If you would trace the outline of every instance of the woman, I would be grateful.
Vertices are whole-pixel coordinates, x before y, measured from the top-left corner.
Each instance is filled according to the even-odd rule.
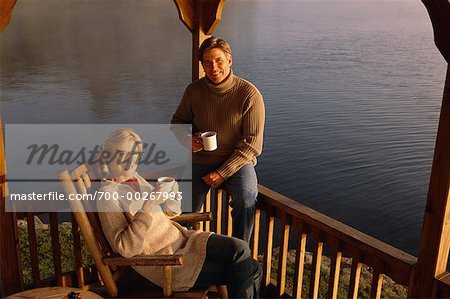
[[[230,298],[258,298],[261,268],[257,261],[252,258],[247,243],[238,239],[207,232],[188,230],[169,218],[181,213],[179,200],[173,200],[167,196],[153,196],[159,192],[163,194],[176,194],[178,190],[178,183],[158,183],[156,189],[136,172],[139,158],[142,154],[142,139],[131,129],[125,128],[113,132],[105,142],[102,157],[110,157],[106,161],[112,180],[103,183],[100,191],[104,192],[104,198],[118,198],[118,200],[103,200],[97,201],[98,211],[108,211],[99,215],[103,231],[113,250],[124,257],[131,257],[137,255],[169,254],[182,253],[185,257],[183,266],[173,268],[173,291],[180,291],[195,287],[201,288],[215,285],[226,284]],[[162,287],[163,283],[162,267],[153,267],[135,266],[134,270],[151,282]],[[151,198],[158,197],[154,200],[142,200],[143,197]]]

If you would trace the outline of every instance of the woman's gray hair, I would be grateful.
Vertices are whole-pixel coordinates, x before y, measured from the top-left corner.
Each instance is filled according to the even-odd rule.
[[[129,128],[122,128],[111,133],[108,137],[103,146],[103,151],[109,150],[111,154],[111,152],[116,150],[118,146],[118,145],[122,144],[126,142],[142,143],[142,139],[140,137],[133,129]]]

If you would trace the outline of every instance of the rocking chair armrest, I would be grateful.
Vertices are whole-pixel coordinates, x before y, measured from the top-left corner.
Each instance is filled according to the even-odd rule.
[[[184,213],[173,218],[171,220],[175,221],[179,223],[193,223],[203,221],[211,221],[213,217],[211,212],[203,212],[201,213]]]
[[[115,255],[103,258],[104,263],[109,266],[119,266],[117,267],[126,266],[179,266],[183,264],[184,258],[182,254],[174,254],[172,255],[145,255],[135,256],[130,258],[126,258],[119,255]]]

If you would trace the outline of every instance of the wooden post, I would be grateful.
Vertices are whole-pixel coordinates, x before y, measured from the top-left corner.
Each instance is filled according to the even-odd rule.
[[[182,21],[192,34],[192,80],[194,81],[204,76],[204,71],[198,59],[198,50],[203,41],[210,36],[221,19],[221,15],[225,0],[173,0],[178,10],[180,20]]]
[[[198,58],[199,52],[199,48],[205,39],[209,37],[205,32],[203,24],[203,20],[204,0],[195,0],[195,27],[192,33],[192,82],[200,78],[204,77],[205,74],[202,66]]]
[[[7,296],[22,290],[23,281],[21,275],[18,252],[19,253],[19,247],[18,236],[16,228],[16,218],[14,213],[8,212],[10,213],[5,212],[6,198],[7,194],[6,179],[6,163],[4,145],[3,129],[1,123],[0,128],[0,181],[0,261],[0,274],[2,294],[3,296]]]
[[[435,277],[445,271],[449,253],[450,237],[450,200],[449,196],[450,180],[450,66],[448,66],[445,86],[434,156],[422,230],[418,261],[413,277],[409,286],[408,296],[412,298],[419,297],[431,297],[435,283]],[[450,0],[421,0],[428,11],[433,27],[435,44],[447,62],[450,63],[450,15]]]
[[[449,19],[450,11],[450,0],[422,0],[422,1],[426,8],[430,17],[433,26],[434,38],[435,43],[438,49],[446,61],[450,64],[450,17]]]
[[[436,276],[445,271],[449,255],[450,241],[450,197],[449,193],[450,183],[450,66],[448,66],[446,80],[439,124],[436,143],[426,206],[422,230],[418,260],[412,285],[408,286],[413,289],[409,294],[414,298],[429,298],[432,294],[432,290]]]

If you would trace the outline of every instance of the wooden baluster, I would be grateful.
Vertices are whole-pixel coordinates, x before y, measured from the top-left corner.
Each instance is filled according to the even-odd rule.
[[[222,199],[223,191],[220,189],[216,189],[216,212],[217,210],[216,217],[216,233],[220,235],[221,233],[222,225],[221,227],[222,221],[222,205],[223,197]]]
[[[298,225],[298,238],[296,250],[295,268],[294,281],[293,298],[301,299],[302,291],[303,277],[305,257],[306,250],[307,234],[303,233],[304,229],[304,225]]]
[[[232,217],[231,213],[232,209],[230,205],[230,203],[232,199],[231,195],[228,195],[227,206],[227,234],[228,236],[232,236]]]
[[[273,238],[274,222],[274,217],[270,211],[267,211],[266,218],[266,226],[267,246],[264,254],[263,271],[263,286],[267,286],[270,285],[271,281],[271,277],[270,276],[271,272],[272,256]]]
[[[336,245],[332,246],[332,252],[330,268],[329,285],[327,298],[336,299],[337,297],[338,290],[339,284],[339,280],[340,268],[342,256],[342,247],[340,242],[338,241]]]
[[[323,244],[324,243],[319,240],[315,239],[314,242],[313,255],[311,273],[311,277],[309,293],[309,298],[316,299],[318,298],[319,286],[320,276],[321,264],[322,256]]]
[[[290,226],[288,223],[287,215],[283,215],[281,220],[280,231],[280,238],[279,242],[280,246],[278,264],[278,269],[277,286],[276,291],[277,289],[277,295],[281,297],[285,293],[286,275],[286,268],[288,248]]]
[[[63,286],[62,275],[61,256],[60,241],[59,236],[58,225],[57,214],[53,212],[54,213],[49,213],[50,227],[51,238],[52,248],[53,261],[56,281],[58,286]]]
[[[352,262],[352,266],[351,270],[349,287],[348,294],[348,298],[351,299],[357,299],[358,295],[359,282],[360,278],[361,268],[362,264],[360,262],[360,254],[358,253],[353,257]]]
[[[18,265],[18,273],[19,271],[18,278],[16,275],[15,277],[18,281],[18,285],[20,286],[20,290],[24,290],[24,284],[23,265],[22,261],[23,255],[20,244],[21,244],[19,236],[19,229],[17,226],[18,213],[12,213],[13,215],[13,219],[16,226],[15,225],[14,232],[14,240],[16,245],[15,252],[16,257]],[[1,285],[1,280],[0,282],[0,286],[2,289],[4,293],[6,289],[7,289],[5,285]],[[20,217],[20,219],[25,219],[26,217],[26,213],[23,213],[23,216]],[[4,273],[8,273],[12,274],[14,272],[2,272]],[[9,285],[8,287],[15,287],[10,285]],[[0,201],[2,197],[0,195]],[[5,246],[5,243],[3,243],[3,246]],[[6,247],[2,249],[6,250]],[[0,244],[2,244],[1,240]],[[5,293],[2,294],[5,295]]]
[[[260,209],[256,209],[255,214],[255,219],[253,235],[252,255],[255,260],[259,259],[258,258],[259,241],[260,225],[260,216],[261,212]]]
[[[373,269],[373,273],[371,287],[371,291],[370,298],[373,299],[379,299],[381,298],[381,294],[383,279],[383,274],[381,274],[381,272],[378,266]]]
[[[73,243],[74,253],[75,271],[77,279],[77,286],[80,287],[84,286],[84,274],[82,260],[81,248],[80,235],[80,230],[76,221],[73,214],[72,215],[72,229]]]
[[[211,188],[206,196],[205,203],[205,212],[210,212],[211,210],[211,199],[212,191]],[[204,225],[205,229],[206,233],[207,232],[211,231],[211,225],[210,221],[205,221]]]
[[[41,286],[40,275],[38,255],[37,244],[35,225],[34,218],[34,214],[31,212],[27,212],[27,225],[29,242],[30,250],[30,257],[31,261],[32,271],[33,284],[35,288],[37,288]]]
[[[194,224],[194,229],[196,230],[200,230],[204,231],[204,221],[201,221],[201,222]],[[203,203],[200,208],[200,212],[205,212],[205,203]]]

